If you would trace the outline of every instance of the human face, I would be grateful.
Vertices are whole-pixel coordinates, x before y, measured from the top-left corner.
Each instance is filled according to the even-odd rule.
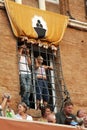
[[[52,113],[47,116],[47,121],[51,123],[56,123],[56,118],[54,114]]]
[[[66,115],[67,115],[71,114],[73,110],[73,106],[71,105],[67,106],[65,106],[64,111]]]
[[[21,45],[22,48],[25,49],[27,48],[25,44]]]
[[[43,63],[43,58],[39,58],[38,61],[39,63]]]
[[[87,128],[87,116],[86,116],[83,121],[84,123],[85,128]]]
[[[51,114],[51,111],[48,107],[45,111],[45,116],[47,116]]]
[[[19,114],[24,113],[25,113],[25,109],[20,103],[18,106],[18,112]]]
[[[86,116],[86,114],[85,110],[80,110],[78,116],[80,118],[82,118]]]

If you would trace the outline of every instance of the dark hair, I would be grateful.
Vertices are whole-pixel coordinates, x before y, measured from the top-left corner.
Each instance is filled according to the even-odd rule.
[[[76,116],[79,116],[80,110],[78,110]]]
[[[17,45],[19,48],[23,45],[26,45],[27,47],[27,43],[26,40],[22,40],[22,38],[18,37],[17,40]]]
[[[52,111],[50,106],[48,104],[47,106],[41,107],[41,113],[42,117],[44,117],[46,109],[50,109]]]
[[[71,101],[67,101],[64,103],[64,107],[72,105],[73,107],[73,103]]]

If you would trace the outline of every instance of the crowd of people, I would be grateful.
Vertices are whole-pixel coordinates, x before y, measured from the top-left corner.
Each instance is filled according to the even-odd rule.
[[[79,126],[86,127],[87,129],[87,115],[85,111],[81,109],[77,111],[77,112],[75,115],[71,112],[73,112],[73,103],[70,101],[66,101],[64,104],[63,108],[60,112],[54,113],[53,109],[49,105],[49,95],[48,84],[47,79],[46,70],[53,70],[53,68],[52,66],[44,65],[43,62],[44,59],[43,58],[40,54],[39,56],[35,57],[34,61],[35,75],[35,81],[36,99],[36,104],[37,110],[40,109],[41,111],[41,118],[38,119],[38,121],[46,122],[51,123],[62,124],[66,125]],[[18,104],[17,108],[17,112],[13,112],[15,111],[11,108],[11,98],[9,94],[4,94],[3,99],[2,97],[2,102],[0,106],[0,116],[22,120],[22,119],[30,121],[32,121],[34,120],[32,116],[27,113],[27,109],[30,107],[30,103],[29,99],[30,95],[30,90],[31,92],[32,87],[31,83],[32,79],[30,65],[31,67],[31,60],[30,51],[28,47],[27,49],[26,43],[25,45],[24,42],[18,48],[18,53],[19,59],[18,57],[19,63],[19,71],[20,81],[21,99],[21,103]],[[41,105],[42,102],[42,107]]]
[[[86,127],[87,119],[86,112],[83,110],[78,110],[76,114],[77,115],[72,114],[73,107],[73,103],[71,102],[65,102],[63,109],[63,110],[57,113],[55,113],[53,112],[48,104],[49,102],[49,95],[48,84],[46,70],[53,70],[53,68],[52,66],[44,65],[43,62],[44,60],[42,56],[40,55],[34,58],[35,82],[36,100],[36,104],[37,110],[40,109],[41,111],[42,116],[39,120],[39,121],[55,123],[60,124],[70,125],[75,126],[77,125]],[[18,119],[24,119],[31,120],[32,122],[33,118],[31,116],[27,115],[27,107],[30,107],[30,103],[29,99],[30,95],[30,92],[32,88],[31,81],[32,81],[31,77],[32,79],[31,73],[31,69],[30,69],[32,64],[30,51],[29,48],[30,47],[27,47],[25,43],[21,41],[21,45],[19,46],[18,47],[19,65],[19,69],[20,81],[21,91],[22,103],[18,105],[18,113],[15,117]],[[44,107],[41,107],[41,103],[42,105]]]
[[[64,106],[62,110],[62,111],[55,113],[54,113],[49,105],[47,105],[41,108],[41,119],[40,117],[37,121],[45,122],[48,123],[52,123],[65,125],[78,126],[85,128],[87,128],[87,116],[86,111],[82,109],[78,110],[76,114],[74,116],[73,111],[73,107],[74,107],[72,102],[70,101],[66,101],[64,104]],[[14,111],[11,107],[11,99],[9,94],[4,94],[2,100],[2,102],[0,106],[0,116],[4,117],[11,118],[19,120],[35,121],[34,120],[34,118],[30,115],[27,113],[28,106],[23,102],[19,103],[17,107],[17,112]]]
[[[9,94],[4,94],[2,99],[3,99],[1,104],[0,107],[0,116],[10,118],[19,119],[23,119],[31,121],[33,121],[33,120],[32,116],[28,115],[27,112],[28,107],[27,106],[24,102],[19,103],[17,107],[17,112],[14,111],[11,106],[11,98]]]

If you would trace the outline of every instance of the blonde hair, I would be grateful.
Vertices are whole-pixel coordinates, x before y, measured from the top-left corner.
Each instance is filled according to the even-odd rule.
[[[37,59],[40,60],[38,59],[43,59],[43,57],[42,56],[38,56]]]
[[[25,113],[27,110],[27,105],[23,102],[22,102],[17,105],[19,106],[20,105],[24,107],[25,109]]]

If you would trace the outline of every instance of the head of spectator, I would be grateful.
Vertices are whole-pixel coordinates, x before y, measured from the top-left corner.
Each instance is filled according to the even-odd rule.
[[[22,44],[22,45],[18,47],[18,53],[21,55],[26,55],[26,53],[28,49],[26,45],[27,44]]]
[[[4,113],[5,113],[5,117],[12,118],[14,118],[15,114],[14,109],[13,111],[12,106],[11,102],[12,104],[11,100],[12,99],[8,100]]]
[[[49,105],[42,107],[41,111],[42,117],[46,117],[45,118],[50,114],[52,113],[51,109]]]
[[[64,103],[64,107],[63,110],[55,114],[56,118],[56,123],[61,124],[72,125],[76,126],[74,125],[78,125],[76,118],[76,116],[72,113],[73,111],[73,103],[69,100],[68,100]]]
[[[78,125],[77,120],[76,122],[76,118],[75,120],[72,115],[74,114],[72,114],[73,110],[73,103],[70,101],[66,101],[64,105],[64,113],[66,116],[65,123],[66,125],[70,125],[74,126]]]
[[[79,111],[78,109],[76,116],[78,124],[81,125],[83,124],[83,121],[86,115],[86,114],[85,110],[81,109]]]
[[[43,57],[42,56],[38,56],[37,59],[38,63],[41,64],[43,63]]]
[[[85,116],[83,120],[83,124],[86,129],[87,127],[87,116]]]
[[[48,122],[47,120],[47,116],[52,113],[51,109],[49,105],[41,107],[41,116],[42,116],[39,120],[39,121]]]
[[[81,109],[79,111],[78,109],[76,116],[80,118],[84,118],[86,115],[86,114],[85,110]]]
[[[4,113],[7,103],[10,99],[10,94],[6,93],[2,96],[2,102],[0,106],[0,116],[4,116]]]
[[[18,106],[18,112],[21,116],[22,113],[26,113],[27,111],[27,105],[23,102],[21,103],[19,103]]]
[[[65,115],[70,116],[68,115],[72,114],[73,108],[73,103],[70,101],[66,101],[64,104],[64,110],[63,108]]]
[[[56,118],[54,113],[50,113],[47,117],[47,121],[50,123],[56,123]]]
[[[34,119],[29,115],[27,113],[27,105],[23,102],[21,103],[19,103],[18,106],[18,112],[15,116],[16,119],[23,119],[31,121]]]

